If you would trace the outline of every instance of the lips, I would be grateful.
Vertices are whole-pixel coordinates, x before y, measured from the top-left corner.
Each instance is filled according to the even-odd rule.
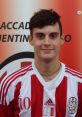
[[[55,50],[52,48],[42,48],[44,49],[40,49],[43,50]]]
[[[43,50],[55,50],[53,49],[40,49]]]
[[[42,49],[40,50],[46,53],[50,53],[55,49]]]

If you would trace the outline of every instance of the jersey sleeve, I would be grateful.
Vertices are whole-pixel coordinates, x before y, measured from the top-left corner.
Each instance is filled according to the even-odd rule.
[[[18,98],[20,93],[21,83],[22,82],[18,82],[12,83],[14,82],[11,83],[12,80],[9,80],[5,78],[6,80],[3,79],[1,83],[0,84],[0,116],[3,117],[18,117],[19,115],[19,110],[20,112],[18,105]]]
[[[25,67],[18,70],[11,74],[10,74],[3,78],[1,82],[0,83],[0,109],[1,117],[19,117],[20,111],[20,107],[19,102],[20,98],[21,90],[24,84],[24,81],[26,84],[25,79],[26,79],[27,82],[28,77],[27,80],[26,77],[24,80],[25,75],[27,75],[27,72],[33,69],[32,68],[30,65],[29,67]]]

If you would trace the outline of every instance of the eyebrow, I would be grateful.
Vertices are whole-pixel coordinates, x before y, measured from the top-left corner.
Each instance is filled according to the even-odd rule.
[[[49,34],[59,34],[59,32],[52,32]]]
[[[33,35],[38,36],[42,35],[45,36],[45,33],[39,32],[38,32]]]
[[[35,35],[42,34],[46,35],[44,34],[46,33],[41,32],[36,32]],[[50,32],[52,33],[48,33],[51,34],[59,34],[59,32]]]
[[[46,34],[41,32],[36,32],[35,35],[40,34]]]

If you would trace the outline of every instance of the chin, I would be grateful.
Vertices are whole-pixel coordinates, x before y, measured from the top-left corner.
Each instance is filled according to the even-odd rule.
[[[41,59],[46,62],[47,62],[47,63],[52,61],[54,59],[50,57],[46,57]]]

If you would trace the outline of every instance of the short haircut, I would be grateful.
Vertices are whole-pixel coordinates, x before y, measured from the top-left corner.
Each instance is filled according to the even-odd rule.
[[[43,9],[39,10],[39,11],[34,13],[34,14],[31,18],[29,24],[30,34],[32,35],[34,27],[35,28],[43,28],[45,26],[50,25],[54,25],[56,23],[60,24],[59,25],[60,31],[60,35],[62,35],[62,24],[61,23],[59,14],[55,11],[51,9],[47,10],[49,9]]]

